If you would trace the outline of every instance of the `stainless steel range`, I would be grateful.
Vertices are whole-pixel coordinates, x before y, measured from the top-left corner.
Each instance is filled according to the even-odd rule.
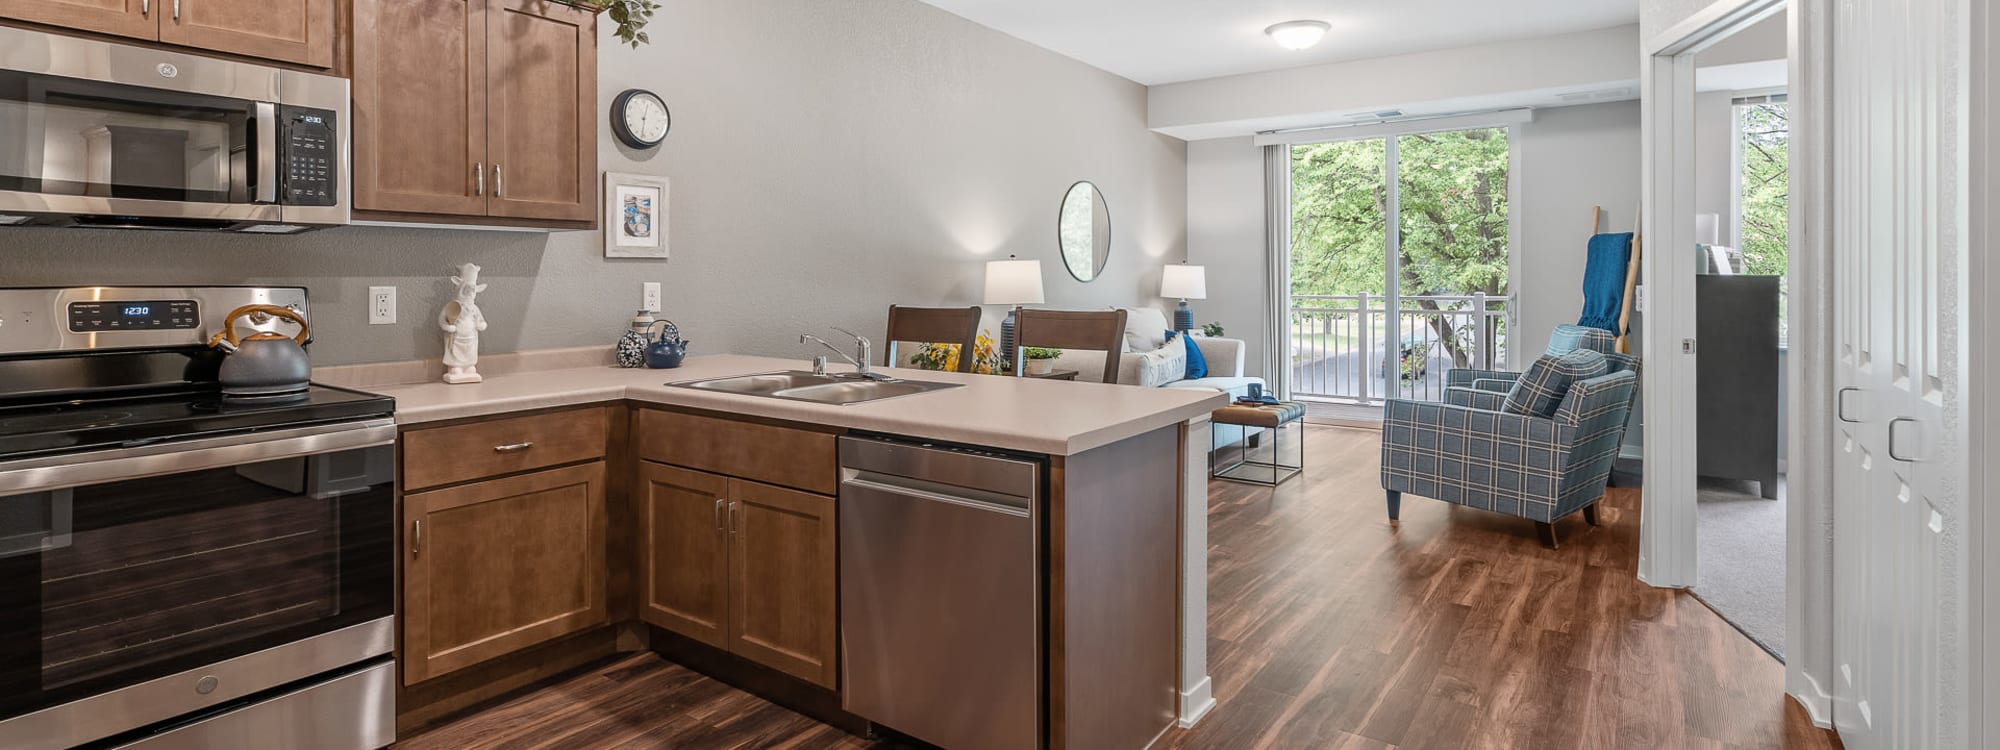
[[[308,313],[306,290],[287,287],[0,289],[0,748],[50,750],[82,745],[170,750],[217,747],[364,750],[393,742],[393,400],[316,384],[294,401],[243,403],[223,397],[215,381],[221,354],[202,345],[234,308],[266,303]],[[279,321],[254,319],[246,327],[273,328]]]

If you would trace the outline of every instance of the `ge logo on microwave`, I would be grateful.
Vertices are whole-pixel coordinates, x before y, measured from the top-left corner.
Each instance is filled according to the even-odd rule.
[[[176,78],[178,74],[178,70],[176,66],[170,63],[160,63],[156,69],[159,75],[168,79]]]

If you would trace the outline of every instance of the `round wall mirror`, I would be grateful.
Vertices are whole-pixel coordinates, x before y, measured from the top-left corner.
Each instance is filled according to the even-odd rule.
[[[1111,227],[1107,205],[1101,193],[1094,184],[1086,181],[1076,183],[1068,191],[1063,201],[1059,218],[1059,242],[1065,266],[1076,279],[1082,282],[1089,282],[1096,278],[1106,265],[1111,248]]]

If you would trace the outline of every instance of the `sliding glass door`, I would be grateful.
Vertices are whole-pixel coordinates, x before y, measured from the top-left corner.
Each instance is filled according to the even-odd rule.
[[[1509,148],[1506,128],[1483,128],[1291,146],[1290,297],[1284,302],[1291,349],[1291,392],[1296,396],[1370,404],[1386,398],[1441,400],[1447,369],[1505,367],[1509,254]]]

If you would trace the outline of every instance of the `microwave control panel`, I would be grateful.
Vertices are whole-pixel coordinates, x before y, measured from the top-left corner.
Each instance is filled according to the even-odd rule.
[[[201,325],[199,306],[195,300],[175,299],[171,300],[133,300],[72,302],[68,304],[69,330],[76,333],[120,331],[194,329]]]
[[[280,109],[282,160],[282,203],[299,206],[332,206],[338,203],[337,180],[338,146],[335,113],[331,110],[285,105]]]

